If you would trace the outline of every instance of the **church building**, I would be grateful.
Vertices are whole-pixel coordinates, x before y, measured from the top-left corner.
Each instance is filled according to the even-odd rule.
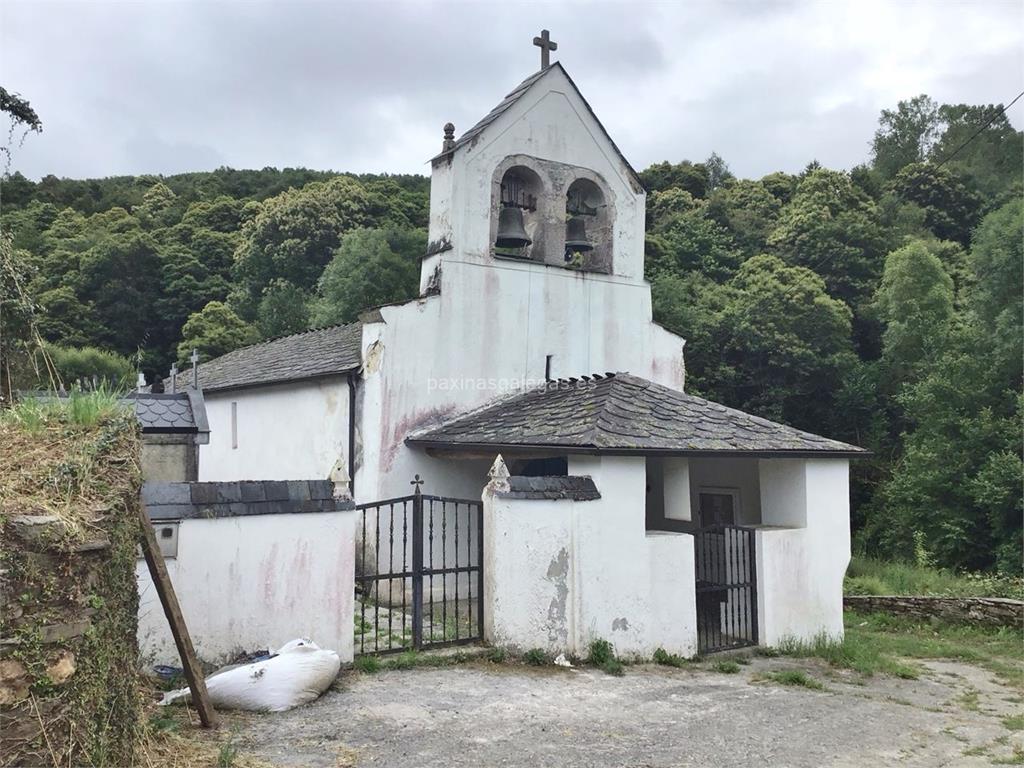
[[[366,310],[354,324],[317,329],[242,348],[198,366],[209,426],[209,442],[200,448],[199,481],[333,479],[347,481],[357,506],[407,496],[417,475],[425,494],[484,502],[472,552],[486,564],[480,583],[488,641],[579,652],[595,637],[609,638],[620,652],[648,656],[658,647],[685,654],[842,632],[842,578],[850,555],[848,461],[865,453],[859,448],[781,425],[686,394],[685,340],[653,321],[650,285],[644,280],[645,192],[640,180],[561,63],[545,63],[459,138],[446,124],[441,150],[432,161],[429,231],[416,299]],[[540,39],[545,59],[553,46]]]

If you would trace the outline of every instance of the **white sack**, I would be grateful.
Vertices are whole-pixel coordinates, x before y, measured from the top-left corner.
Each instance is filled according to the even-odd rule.
[[[308,703],[318,698],[332,683],[340,670],[340,657],[333,651],[321,649],[310,640],[296,639],[283,646],[272,658],[249,664],[232,667],[216,672],[205,680],[212,705],[218,709],[234,709],[265,712],[280,712]],[[160,703],[164,705],[191,700],[189,688],[183,688],[166,694]]]

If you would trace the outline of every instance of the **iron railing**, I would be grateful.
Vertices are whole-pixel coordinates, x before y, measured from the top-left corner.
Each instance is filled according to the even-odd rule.
[[[420,494],[417,475],[414,495],[357,505],[358,523],[355,630],[355,650],[357,654],[384,653],[472,642],[483,638],[483,518],[481,501]]]
[[[754,529],[730,525],[718,525],[700,529],[695,535],[695,556],[698,650],[702,654],[757,645],[757,611],[755,533]]]

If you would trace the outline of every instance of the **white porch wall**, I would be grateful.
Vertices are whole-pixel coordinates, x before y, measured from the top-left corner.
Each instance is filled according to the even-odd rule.
[[[591,639],[609,639],[621,655],[649,657],[658,647],[687,656],[696,653],[696,617],[694,584],[693,537],[687,534],[646,533],[644,519],[645,463],[643,457],[570,457],[569,474],[592,476],[603,498],[588,502],[514,499],[484,495],[484,561],[487,640],[523,649],[538,647],[584,655]]]
[[[666,518],[681,521],[692,521],[692,510],[690,486],[690,473],[689,460],[685,458],[673,457],[666,457],[663,464],[664,509]]]
[[[165,562],[198,656],[205,661],[219,664],[241,651],[277,647],[296,637],[308,637],[324,648],[335,650],[345,662],[353,659],[354,573],[354,510],[322,513],[245,516],[211,519],[184,519],[179,525],[177,557]],[[140,596],[138,637],[142,656],[150,663],[180,664],[170,630],[144,560],[137,561],[136,572]]]
[[[200,447],[199,481],[326,479],[337,460],[348,455],[349,394],[346,377],[331,377],[308,381],[212,393],[205,395],[211,442]],[[237,448],[232,447],[231,403],[237,403]]]
[[[690,502],[695,524],[699,522],[695,514],[699,509],[699,493],[703,487],[713,487],[737,489],[740,495],[740,512],[737,523],[743,525],[753,525],[761,522],[762,516],[758,460],[749,458],[690,458],[689,465]]]
[[[761,645],[776,645],[787,639],[809,641],[822,634],[838,639],[843,637],[842,582],[850,557],[849,487],[849,461],[836,459],[792,460],[769,459],[760,461],[765,526],[756,530],[759,641]],[[771,527],[772,521],[798,520],[806,520],[804,527]]]

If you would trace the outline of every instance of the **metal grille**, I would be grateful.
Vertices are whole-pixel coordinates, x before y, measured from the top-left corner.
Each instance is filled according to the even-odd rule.
[[[360,654],[383,653],[480,641],[483,634],[482,545],[482,502],[420,494],[418,487],[415,495],[358,505],[355,633],[355,653]]]
[[[755,534],[754,529],[728,525],[718,525],[699,530],[695,535],[696,588],[698,648],[701,654],[757,645],[757,616]]]

